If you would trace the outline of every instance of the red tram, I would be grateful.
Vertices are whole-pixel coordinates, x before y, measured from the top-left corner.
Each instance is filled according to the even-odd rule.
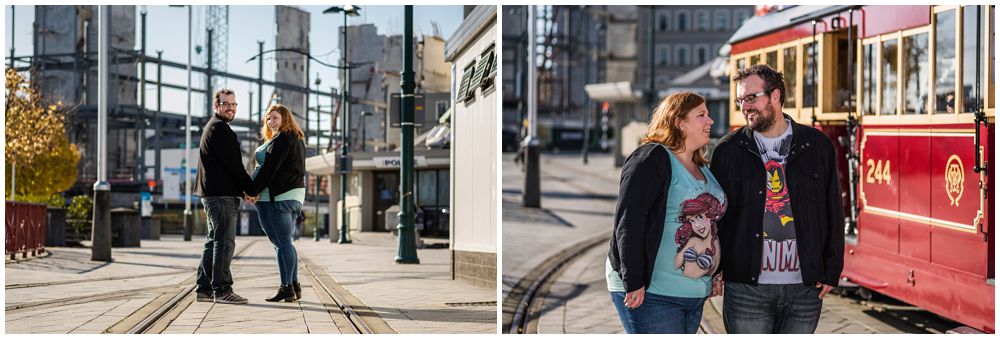
[[[758,7],[758,15],[746,21],[730,40],[729,74],[753,64],[767,64],[785,74],[786,98],[783,110],[799,122],[823,130],[838,148],[840,178],[844,194],[846,246],[843,280],[911,304],[985,332],[995,333],[994,313],[995,287],[994,185],[991,180],[995,171],[995,45],[994,18],[995,6],[820,6]],[[729,117],[732,127],[746,124],[741,113],[733,106]],[[735,83],[730,84],[731,97],[735,97]]]

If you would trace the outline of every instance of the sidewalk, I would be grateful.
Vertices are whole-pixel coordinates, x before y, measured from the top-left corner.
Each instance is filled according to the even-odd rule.
[[[353,233],[353,244],[330,243],[328,239],[317,242],[304,238],[294,243],[300,256],[299,278],[303,288],[303,299],[292,303],[270,303],[263,300],[274,293],[279,282],[273,248],[265,237],[237,237],[237,256],[232,265],[235,291],[251,301],[246,306],[193,302],[192,294],[177,306],[184,308],[171,323],[157,330],[166,333],[341,333],[350,331],[330,308],[327,299],[306,268],[307,262],[320,279],[328,279],[343,287],[348,299],[355,298],[396,333],[496,333],[496,292],[451,279],[450,251],[446,249],[418,249],[419,265],[395,265],[396,241],[389,233]],[[5,264],[6,333],[119,333],[126,329],[151,308],[192,285],[203,244],[203,236],[186,243],[178,236],[165,236],[161,241],[143,240],[141,248],[113,248],[114,263],[91,262],[89,248],[50,248],[51,256]]]

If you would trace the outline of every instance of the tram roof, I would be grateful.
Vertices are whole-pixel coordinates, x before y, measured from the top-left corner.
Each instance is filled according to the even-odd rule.
[[[815,5],[802,5],[788,7],[778,11],[759,16],[750,17],[733,35],[727,42],[730,44],[746,40],[772,32],[835,13],[845,11],[854,5],[817,6]]]

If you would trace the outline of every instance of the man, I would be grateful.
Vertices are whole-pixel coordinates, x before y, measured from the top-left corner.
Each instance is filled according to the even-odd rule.
[[[719,279],[724,280],[724,323],[728,333],[813,333],[817,326],[824,296],[837,285],[843,268],[844,230],[843,210],[834,148],[831,140],[817,129],[799,124],[781,111],[786,94],[782,74],[765,65],[756,65],[738,72],[732,80],[737,81],[736,102],[748,124],[722,137],[712,156],[711,169],[726,193],[730,208],[718,223],[722,258]]]
[[[207,217],[207,236],[198,271],[196,285],[197,301],[237,304],[246,304],[248,300],[233,292],[233,284],[230,266],[234,253],[237,218],[241,197],[247,196],[256,196],[257,192],[250,192],[252,180],[243,167],[239,140],[228,124],[235,118],[237,105],[234,91],[230,89],[221,89],[214,94],[214,113],[203,129],[199,147],[200,154],[199,159],[195,194],[201,197]]]

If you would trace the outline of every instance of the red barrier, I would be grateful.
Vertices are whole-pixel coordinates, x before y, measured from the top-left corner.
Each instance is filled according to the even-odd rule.
[[[21,253],[23,258],[27,258],[29,253],[35,256],[45,252],[44,248],[47,220],[47,205],[6,201],[5,240],[5,255],[9,255],[11,260],[16,259],[16,254]]]

